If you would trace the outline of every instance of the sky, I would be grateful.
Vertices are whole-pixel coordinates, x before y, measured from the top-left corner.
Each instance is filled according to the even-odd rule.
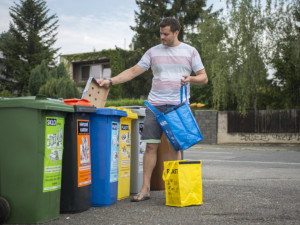
[[[58,24],[59,26],[57,40],[54,46],[56,48],[60,48],[59,53],[63,55],[70,54],[96,51],[100,51],[104,49],[115,49],[115,47],[123,48],[128,50],[134,33],[130,28],[130,26],[135,26],[135,15],[134,11],[138,11],[138,8],[134,0],[111,0],[107,1],[95,0],[47,0],[47,8],[50,10],[48,16],[56,14],[59,20]],[[9,7],[14,6],[14,2],[19,3],[19,0],[0,0],[0,33],[8,30],[9,24],[12,20],[9,14]],[[225,6],[225,0],[207,0],[207,7],[214,3],[214,10],[218,9]]]

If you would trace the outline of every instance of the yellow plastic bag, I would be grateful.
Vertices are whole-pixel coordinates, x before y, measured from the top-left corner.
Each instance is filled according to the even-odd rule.
[[[163,180],[165,181],[166,205],[180,207],[188,206],[193,205],[199,205],[203,204],[202,197],[202,188],[201,165],[201,161],[194,161],[179,160],[175,161],[165,161],[164,164]]]

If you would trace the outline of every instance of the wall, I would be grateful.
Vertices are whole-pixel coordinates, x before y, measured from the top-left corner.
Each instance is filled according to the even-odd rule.
[[[294,143],[300,144],[300,133],[227,133],[227,112],[219,112],[218,115],[218,120],[217,143],[220,144],[234,143],[243,144],[248,143],[246,144],[255,143],[271,143],[292,144],[296,144]]]
[[[200,129],[201,133],[204,138],[200,143],[203,144],[217,144],[217,124],[218,112],[214,110],[195,110],[194,112],[195,118]]]
[[[300,144],[300,133],[228,133],[227,112],[219,112],[212,110],[195,110],[194,112],[195,118],[199,127],[204,140],[199,143],[204,144],[265,144],[269,143],[276,144]]]

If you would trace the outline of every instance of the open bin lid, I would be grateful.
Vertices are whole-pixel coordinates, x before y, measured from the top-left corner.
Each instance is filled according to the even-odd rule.
[[[131,109],[126,108],[122,107],[110,107],[108,108],[116,109],[124,111],[128,112],[127,113],[127,118],[134,119],[138,119],[138,118],[137,114],[132,112]]]
[[[85,99],[80,99],[75,98],[71,99],[63,99],[64,102],[68,105],[75,105],[88,106],[92,106],[89,101]]]
[[[28,108],[46,110],[59,111],[70,112],[74,112],[74,108],[71,106],[66,105],[63,101],[56,99],[48,98],[45,96],[30,96],[26,97],[20,97],[5,99],[4,100],[0,99],[0,108]]]
[[[66,104],[74,107],[74,112],[90,113],[94,113],[97,112],[97,108],[92,105],[87,99],[78,99],[75,98],[71,99],[63,99],[63,103],[64,101]]]
[[[127,113],[126,111],[110,108],[97,108],[97,114],[99,115],[112,116],[127,117]]]

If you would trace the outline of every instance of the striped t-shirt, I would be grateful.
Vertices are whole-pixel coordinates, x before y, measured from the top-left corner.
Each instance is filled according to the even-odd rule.
[[[189,45],[184,43],[180,43],[179,45],[174,47],[170,47],[160,44],[151,48],[146,52],[138,63],[139,66],[147,70],[151,67],[153,74],[152,85],[151,90],[148,96],[149,102],[154,105],[167,105],[165,104],[175,105],[180,103],[180,91],[181,81],[183,75],[190,75],[192,71],[196,72],[200,70],[204,69],[200,56],[197,50],[193,47]],[[190,87],[188,84],[188,100],[190,96]],[[184,98],[185,101],[185,95]]]

